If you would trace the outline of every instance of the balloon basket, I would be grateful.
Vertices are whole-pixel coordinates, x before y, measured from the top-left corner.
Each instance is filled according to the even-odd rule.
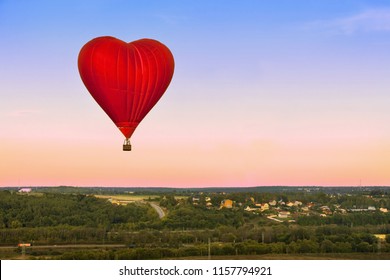
[[[123,151],[131,151],[131,146],[130,141],[129,139],[125,139],[123,146]]]
[[[123,151],[131,151],[131,145],[125,145],[124,143],[123,147]]]

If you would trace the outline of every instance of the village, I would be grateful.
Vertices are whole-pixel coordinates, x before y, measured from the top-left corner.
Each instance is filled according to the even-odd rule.
[[[195,206],[203,205],[208,209],[223,209],[242,210],[257,215],[262,215],[273,221],[281,223],[285,222],[292,223],[296,222],[296,218],[300,216],[317,216],[326,218],[335,214],[344,214],[356,212],[373,212],[378,211],[384,213],[388,213],[388,208],[384,207],[377,207],[373,205],[370,205],[365,208],[356,208],[356,206],[351,208],[342,208],[340,204],[324,205],[317,202],[309,202],[305,203],[299,200],[289,201],[284,201],[283,199],[277,200],[273,199],[266,202],[258,202],[252,197],[248,198],[245,203],[241,202],[237,202],[231,199],[222,199],[219,204],[213,204],[210,196],[206,196],[202,198],[198,196],[194,196],[191,203]],[[376,200],[369,196],[366,197]]]

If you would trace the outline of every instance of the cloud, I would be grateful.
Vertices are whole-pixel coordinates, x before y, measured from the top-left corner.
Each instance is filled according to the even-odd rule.
[[[371,9],[361,12],[357,14],[341,18],[337,18],[328,20],[321,20],[312,22],[307,25],[310,29],[321,29],[329,31],[348,35],[360,33],[379,32],[390,32],[390,7],[385,9]]]

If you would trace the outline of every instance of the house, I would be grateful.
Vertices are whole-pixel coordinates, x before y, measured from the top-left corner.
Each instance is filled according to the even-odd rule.
[[[332,212],[328,206],[321,206],[320,209],[321,209],[323,214],[327,215],[331,215],[332,213]]]
[[[281,211],[278,213],[278,217],[281,218],[288,218],[291,213],[288,211]]]
[[[211,200],[211,198],[209,197],[205,197],[205,201],[208,202],[212,201]]]
[[[224,199],[226,200],[221,201],[221,208],[232,208],[233,202],[233,201],[229,199]]]
[[[258,208],[253,208],[249,206],[248,206],[243,210],[245,211],[252,212],[257,211],[260,209]]]
[[[197,197],[193,197],[192,199],[193,203],[193,205],[198,205],[200,200],[201,199]]]
[[[323,212],[326,211],[330,211],[330,208],[327,206],[321,206],[320,208]]]
[[[286,206],[290,207],[294,206],[294,203],[292,202],[288,202],[287,201]]]
[[[276,206],[277,203],[276,200],[273,200],[268,203],[270,206]]]
[[[301,211],[308,212],[309,211],[309,207],[305,206],[301,208],[303,210]]]
[[[283,205],[285,205],[285,203],[281,198],[278,202],[278,204]]]
[[[29,193],[33,190],[30,188],[22,188],[17,192],[22,193]]]
[[[339,208],[338,207],[337,212],[344,214],[348,213],[347,212],[347,210],[342,208]]]
[[[386,234],[374,234],[375,237],[380,241],[384,242],[386,239]]]
[[[308,204],[307,202],[307,207],[311,208],[312,207],[315,205],[313,202],[309,202]]]
[[[385,213],[389,212],[388,211],[388,209],[386,208],[380,208],[379,211]]]
[[[264,211],[269,210],[269,204],[267,203],[262,203],[261,206],[261,211]]]
[[[302,202],[300,201],[295,201],[294,204],[294,206],[298,207],[302,205]]]

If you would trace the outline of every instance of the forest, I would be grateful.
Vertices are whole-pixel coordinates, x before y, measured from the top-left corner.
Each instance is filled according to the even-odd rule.
[[[149,197],[143,194],[145,198],[121,205],[116,204],[109,200],[97,197],[92,193],[51,191],[47,192],[35,190],[30,193],[21,193],[16,190],[2,190],[0,194],[0,259],[15,258],[23,253],[23,258],[38,259],[128,259],[205,258],[211,255],[215,258],[230,256],[234,258],[260,256],[273,256],[280,257],[302,255],[342,258],[364,258],[390,259],[390,213],[383,210],[390,206],[390,195],[385,191],[372,190],[368,192],[354,193],[330,194],[319,191],[307,193],[297,192],[214,192],[194,191],[179,195],[175,192],[159,192]],[[157,203],[164,211],[166,215],[161,219],[149,202]],[[271,206],[273,200],[275,205],[264,210],[255,207],[269,203]],[[232,200],[232,206],[223,206],[225,200]],[[30,244],[28,248],[17,247],[22,243]],[[288,213],[288,218],[279,218],[281,213]],[[294,201],[296,205],[288,206],[289,201]],[[133,198],[138,193],[132,193]],[[276,217],[273,221],[270,217]]]

